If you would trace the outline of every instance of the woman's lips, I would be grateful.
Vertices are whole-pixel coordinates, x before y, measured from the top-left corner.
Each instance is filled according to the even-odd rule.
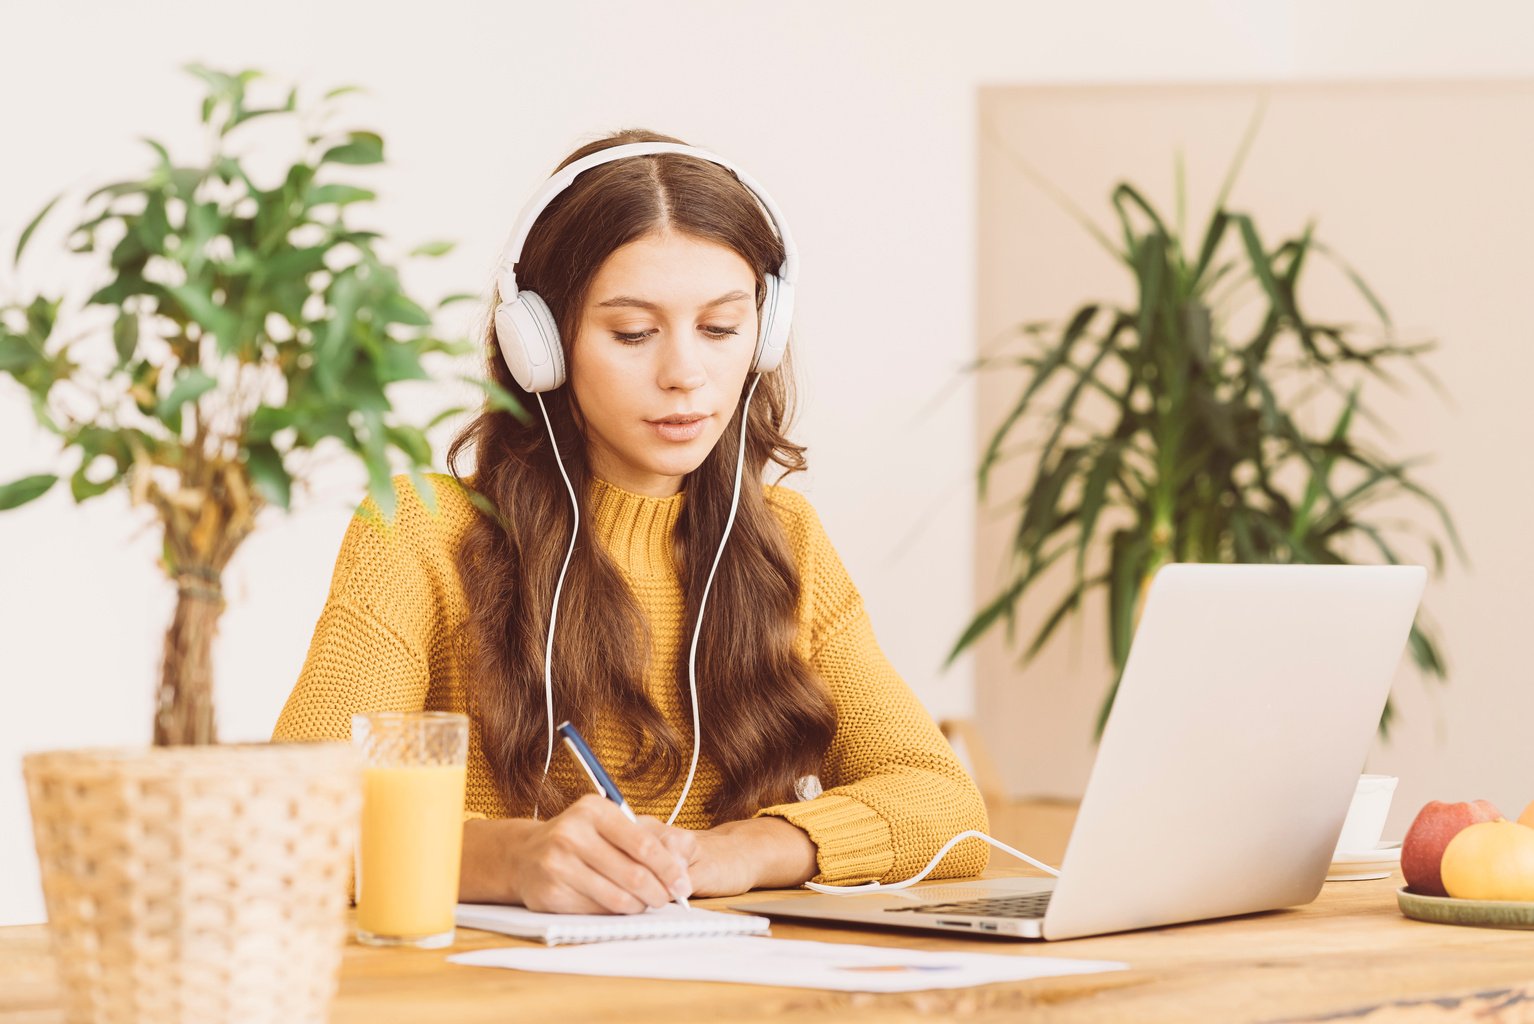
[[[662,439],[675,442],[684,442],[692,440],[701,435],[706,421],[708,417],[704,416],[688,422],[669,422],[647,421]]]

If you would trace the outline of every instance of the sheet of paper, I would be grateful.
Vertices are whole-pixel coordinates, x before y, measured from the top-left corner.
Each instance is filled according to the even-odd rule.
[[[569,947],[485,949],[448,956],[452,963],[564,974],[745,983],[776,986],[880,993],[953,988],[1060,975],[1093,973],[1127,969],[1127,963],[1068,959],[1049,956],[930,951],[811,941],[748,937],[705,939],[654,939]]]

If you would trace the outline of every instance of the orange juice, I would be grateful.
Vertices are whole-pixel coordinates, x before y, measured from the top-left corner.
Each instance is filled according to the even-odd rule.
[[[360,931],[381,937],[417,937],[451,933],[459,882],[466,767],[455,765],[368,766],[363,769],[363,804],[359,858],[357,924]]]

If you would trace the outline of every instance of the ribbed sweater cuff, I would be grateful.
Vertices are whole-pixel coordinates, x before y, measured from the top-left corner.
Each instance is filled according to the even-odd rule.
[[[891,869],[894,857],[890,829],[887,822],[879,813],[863,803],[842,795],[828,794],[806,801],[774,805],[757,811],[755,816],[771,815],[781,817],[805,831],[816,845],[819,874],[810,881],[828,884],[848,884],[880,879]]]

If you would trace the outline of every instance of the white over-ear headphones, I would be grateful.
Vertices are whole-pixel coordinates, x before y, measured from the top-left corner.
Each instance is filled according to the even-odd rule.
[[[560,597],[579,527],[579,502],[562,461],[542,393],[560,386],[567,378],[556,321],[544,300],[534,292],[517,290],[514,267],[538,214],[583,171],[617,159],[661,153],[677,153],[707,160],[732,170],[765,207],[784,246],[785,258],[777,273],[766,274],[766,290],[751,371],[754,377],[742,404],[734,493],[721,540],[702,593],[688,661],[693,743],[689,770],[680,795],[666,823],[674,822],[691,789],[701,748],[696,671],[696,652],[710,588],[738,509],[750,401],[762,374],[778,367],[788,342],[798,265],[797,250],[774,201],[747,173],[715,154],[679,143],[645,142],[611,147],[572,162],[548,181],[524,208],[502,253],[495,275],[500,297],[495,313],[495,326],[501,353],[519,386],[537,397],[557,462],[570,498],[574,517],[570,542],[555,589],[546,644],[544,671],[548,731],[544,778],[549,771],[554,745],[554,709],[552,675],[552,647]]]
[[[787,344],[794,303],[794,287],[798,272],[798,254],[785,222],[772,198],[742,169],[714,153],[679,143],[641,142],[610,147],[574,161],[550,178],[524,208],[505,246],[495,272],[500,301],[495,310],[495,324],[501,352],[515,380],[526,392],[539,393],[559,387],[566,378],[564,356],[555,320],[547,304],[535,291],[518,291],[514,268],[539,213],[584,170],[627,157],[675,153],[710,161],[733,171],[765,208],[784,246],[785,258],[777,272],[766,274],[763,306],[751,372],[766,372],[778,367]]]

